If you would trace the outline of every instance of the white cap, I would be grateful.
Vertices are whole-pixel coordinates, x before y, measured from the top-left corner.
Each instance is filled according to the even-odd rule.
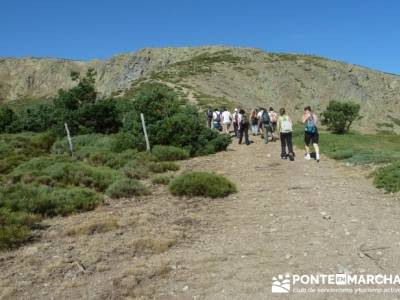
[[[238,110],[239,109],[235,108],[234,111],[237,112]]]

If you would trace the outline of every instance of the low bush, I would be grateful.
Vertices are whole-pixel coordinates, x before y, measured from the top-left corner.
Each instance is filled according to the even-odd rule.
[[[5,226],[13,224],[14,225],[20,225],[31,226],[39,221],[40,221],[40,216],[29,213],[18,211],[12,211],[11,209],[4,207],[0,207],[0,226]]]
[[[114,198],[121,198],[126,197],[137,196],[146,195],[150,193],[149,191],[143,184],[136,180],[132,179],[123,179],[115,181],[112,185],[110,185],[106,191],[106,193],[109,197]]]
[[[182,196],[182,195],[193,196],[202,196],[214,198],[219,197],[224,197],[232,193],[235,193],[237,190],[234,184],[223,176],[217,175],[212,173],[202,172],[189,172],[181,175],[176,178],[169,184],[169,188],[172,194]]]
[[[155,184],[164,185],[168,185],[171,181],[174,178],[170,175],[158,175],[152,178],[152,183]]]
[[[397,162],[389,165],[378,169],[374,174],[374,184],[379,188],[383,188],[388,192],[399,192],[400,190],[400,161]]]
[[[0,192],[0,207],[8,209],[14,212],[23,212],[41,215],[45,217],[52,217],[58,215],[67,215],[75,212],[91,210],[95,208],[98,204],[102,203],[102,196],[89,189],[76,187],[60,188],[54,188],[43,185],[39,185],[18,183],[10,186],[6,188],[2,188]]]
[[[29,228],[27,226],[23,225],[16,225],[12,224],[14,225],[0,226],[0,250],[4,250],[12,248],[18,246],[23,243],[27,241],[29,239],[31,232]]]
[[[10,175],[14,182],[21,181],[25,183],[39,183],[44,179],[51,182],[58,187],[66,187],[71,185],[76,186],[83,186],[95,189],[101,192],[105,191],[109,185],[113,183],[114,181],[123,177],[122,173],[106,167],[94,167],[82,162],[73,160],[66,157],[38,157],[20,165],[11,172]]]
[[[150,173],[149,167],[142,163],[138,163],[137,161],[133,161],[128,163],[123,167],[123,171],[126,176],[133,179],[145,179],[149,177]]]
[[[179,147],[160,145],[156,145],[152,150],[153,155],[159,160],[162,161],[172,161],[188,159],[189,157],[189,153],[185,149],[177,148]]]
[[[150,162],[152,163],[148,163],[148,167],[151,172],[156,173],[163,173],[169,171],[175,171],[179,170],[180,166],[175,163],[171,162]]]

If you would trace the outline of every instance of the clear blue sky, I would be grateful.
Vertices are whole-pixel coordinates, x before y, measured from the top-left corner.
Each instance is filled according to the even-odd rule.
[[[268,51],[313,54],[366,66],[383,71],[400,74],[400,1],[392,0],[296,0],[269,1],[207,0],[130,0],[116,0],[112,1],[98,0],[1,0],[0,21],[0,56],[44,56],[80,59],[107,58],[122,52],[130,52],[146,47],[166,47],[207,45],[218,44],[261,48]]]

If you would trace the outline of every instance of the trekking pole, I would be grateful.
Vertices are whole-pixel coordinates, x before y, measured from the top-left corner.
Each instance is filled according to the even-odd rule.
[[[71,138],[69,129],[67,123],[64,123],[65,128],[67,135],[68,142],[69,144],[70,155],[73,156],[73,147],[72,140]]]
[[[146,151],[150,151],[150,145],[147,133],[144,117],[143,113],[141,113],[140,116],[141,116],[141,120],[144,133],[146,144]]]

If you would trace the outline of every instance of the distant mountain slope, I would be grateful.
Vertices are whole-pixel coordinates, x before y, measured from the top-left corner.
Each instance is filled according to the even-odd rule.
[[[361,112],[364,117],[358,124],[358,128],[366,130],[387,130],[400,132],[400,76],[385,73],[345,63],[334,61],[319,57],[293,54],[269,53],[256,49],[221,47],[213,47],[144,49],[134,53],[118,55],[108,60],[102,61],[98,60],[85,62],[42,58],[0,59],[0,101],[12,101],[25,97],[48,97],[54,95],[59,88],[68,88],[74,84],[69,77],[70,71],[85,72],[90,66],[97,70],[97,88],[103,94],[124,94],[131,86],[135,87],[145,80],[155,80],[164,82],[176,89],[178,93],[189,97],[202,106],[213,105],[239,105],[249,108],[256,106],[272,106],[277,109],[284,105],[292,115],[299,116],[304,105],[309,104],[319,111],[323,110],[330,100],[352,100],[361,103]]]

